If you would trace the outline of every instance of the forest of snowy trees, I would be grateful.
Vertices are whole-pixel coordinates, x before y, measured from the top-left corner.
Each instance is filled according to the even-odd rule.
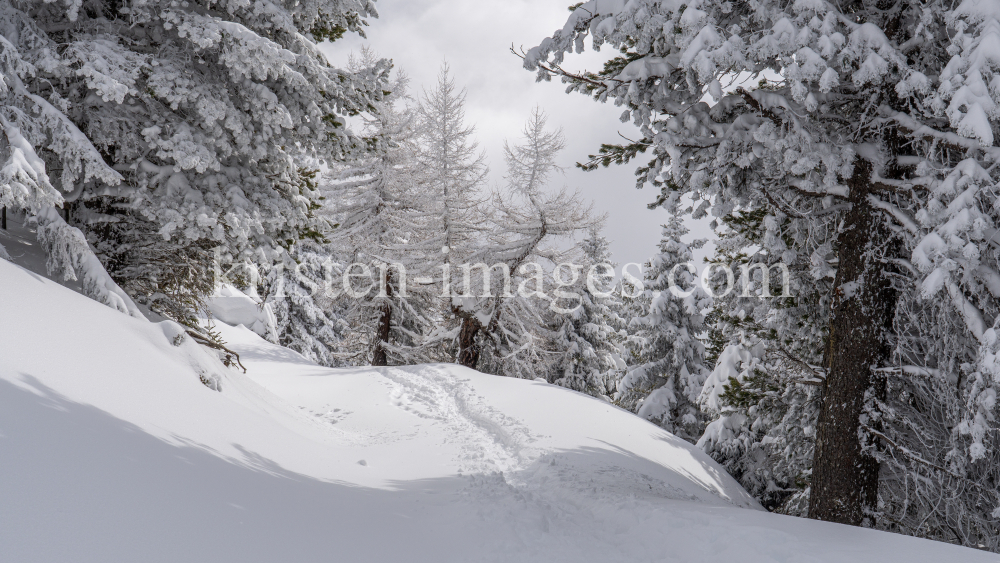
[[[845,1],[596,0],[575,4],[553,34],[519,54],[526,69],[604,104],[593,111],[618,113],[637,141],[602,145],[590,158],[566,153],[563,133],[541,106],[525,117],[521,135],[504,143],[502,162],[488,163],[466,114],[462,80],[444,63],[435,84],[418,85],[372,46],[334,67],[316,45],[362,31],[376,12],[371,0],[221,1],[0,0],[0,207],[33,224],[51,276],[79,281],[85,294],[128,315],[175,320],[196,340],[230,359],[226,345],[204,320],[224,281],[258,300],[268,319],[260,334],[324,366],[384,366],[448,362],[500,376],[545,380],[613,403],[704,449],[769,510],[912,535],[1000,552],[1000,424],[995,417],[1000,380],[1000,188],[1000,149],[994,146],[1000,120],[1000,1]],[[584,169],[635,164],[637,184],[658,190],[651,207],[666,211],[661,239],[638,277],[618,268],[601,228],[605,218],[563,180],[561,164],[568,157]],[[690,221],[711,216],[714,234],[707,271],[693,256],[708,243],[688,232]],[[570,69],[567,56],[589,49],[611,51],[600,71]],[[502,167],[502,183],[490,183],[490,165]]]

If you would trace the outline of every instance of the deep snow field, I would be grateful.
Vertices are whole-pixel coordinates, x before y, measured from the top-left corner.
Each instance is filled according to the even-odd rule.
[[[0,259],[0,562],[215,562],[492,561],[587,562],[624,561],[831,562],[998,561],[993,554],[885,533],[765,513],[712,459],[663,430],[602,401],[541,382],[494,377],[452,365],[387,368],[328,369],[313,364],[287,349],[268,343],[246,328],[217,324],[224,339],[240,354],[248,373],[226,368],[188,338],[177,338],[178,325],[142,321],[114,311],[40,275],[27,240],[14,241],[6,233],[0,243],[36,273]],[[198,377],[219,375],[221,393],[207,388]]]

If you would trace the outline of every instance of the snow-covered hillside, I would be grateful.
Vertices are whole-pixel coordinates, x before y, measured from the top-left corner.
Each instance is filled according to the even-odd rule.
[[[241,355],[247,374],[227,369],[166,323],[150,323],[128,317],[16,265],[0,259],[0,560],[13,562],[364,561],[879,561],[996,561],[994,555],[901,536],[763,513],[737,483],[700,451],[643,420],[602,401],[540,382],[495,377],[450,365],[336,370],[318,367],[289,350],[269,344],[244,327],[218,326],[223,336]],[[198,379],[221,373],[221,392],[212,391]]]

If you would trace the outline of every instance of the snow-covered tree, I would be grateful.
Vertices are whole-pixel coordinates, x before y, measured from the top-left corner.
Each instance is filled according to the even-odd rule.
[[[594,224],[590,207],[585,205],[577,195],[565,189],[551,189],[548,184],[553,175],[561,170],[555,158],[565,145],[561,130],[547,130],[545,114],[536,107],[524,129],[520,144],[505,143],[504,150],[507,167],[507,187],[494,192],[490,209],[491,229],[487,241],[473,257],[475,261],[502,267],[510,277],[509,294],[500,286],[487,297],[472,295],[455,300],[464,319],[460,341],[464,345],[469,341],[477,354],[458,358],[463,365],[477,367],[479,349],[487,353],[485,370],[503,375],[532,378],[550,371],[550,364],[560,355],[553,347],[549,312],[564,313],[580,306],[580,297],[567,289],[576,286],[581,272],[571,265],[580,263],[580,252],[576,245],[567,244],[567,237]],[[483,274],[493,277],[496,271],[491,270]]]
[[[991,495],[991,453],[996,447],[996,319],[1000,311],[995,234],[1000,213],[994,205],[1000,152],[994,145],[1000,96],[996,87],[1000,14],[992,2],[943,0],[882,2],[667,0],[636,0],[629,3],[594,1],[576,5],[566,25],[525,55],[525,65],[544,79],[561,75],[571,89],[624,106],[622,119],[636,124],[642,138],[628,145],[605,145],[590,164],[626,162],[646,151],[653,157],[637,171],[640,181],[661,188],[659,202],[669,205],[686,194],[696,202],[694,214],[755,216],[762,230],[757,255],[833,282],[794,297],[825,316],[802,324],[787,310],[787,299],[764,299],[743,314],[758,330],[772,333],[762,344],[804,374],[817,371],[823,383],[810,479],[809,515],[814,518],[879,527],[997,549],[998,499]],[[565,53],[583,49],[586,36],[621,51],[597,73],[573,73],[562,68]],[[919,481],[923,498],[949,499],[943,502],[898,502]],[[823,358],[818,365],[783,346],[794,341]],[[948,339],[940,340],[942,325],[954,330]],[[724,311],[736,319],[740,309]]]
[[[484,219],[480,206],[483,199],[481,191],[488,172],[484,152],[480,152],[474,137],[475,128],[465,124],[465,90],[458,90],[448,65],[444,63],[434,89],[424,91],[419,104],[419,123],[420,131],[418,160],[428,190],[427,196],[434,205],[433,212],[439,219],[439,235],[436,240],[440,255],[433,263],[442,267],[436,278],[442,287],[441,322],[429,342],[437,342],[450,349],[454,348],[457,362],[473,367],[478,360],[478,345],[475,339],[473,319],[451,298],[453,267],[469,261],[481,242]]]
[[[265,305],[274,313],[276,338],[278,343],[321,365],[338,366],[346,363],[342,353],[348,327],[343,304],[337,298],[344,266],[326,238],[333,227],[322,205],[318,202],[311,204],[309,212],[313,226],[302,233],[301,237],[283,250],[280,260],[264,269],[260,282]],[[318,190],[319,170],[300,170],[299,176],[306,189]],[[246,280],[251,288],[257,283],[252,280]]]
[[[329,210],[336,216],[337,225],[329,235],[331,245],[346,262],[347,276],[357,276],[358,287],[343,287],[341,299],[347,312],[345,320],[350,328],[345,347],[361,355],[373,365],[405,364],[427,361],[426,336],[436,315],[436,289],[432,283],[420,283],[415,280],[431,280],[441,271],[434,267],[440,255],[439,232],[434,213],[440,200],[424,180],[424,174],[417,162],[417,143],[418,125],[414,108],[401,106],[407,101],[407,77],[400,72],[390,85],[392,93],[376,105],[372,116],[365,119],[364,130],[370,153],[359,161],[336,171],[335,176],[323,189]],[[362,54],[371,63],[377,62],[369,51]]]
[[[648,295],[649,306],[643,315],[630,321],[632,336],[637,342],[636,362],[618,385],[622,403],[637,403],[637,414],[656,423],[678,436],[693,442],[700,437],[703,426],[703,417],[697,404],[707,372],[704,362],[704,344],[698,339],[705,330],[703,311],[712,303],[698,283],[697,273],[687,266],[693,266],[692,248],[699,248],[704,241],[689,245],[681,240],[688,232],[680,216],[675,214],[664,227],[658,254],[651,258],[644,273],[644,290]]]
[[[602,235],[598,226],[594,225],[589,229],[587,237],[580,244],[582,258],[579,281],[571,290],[580,296],[580,306],[562,314],[555,314],[551,322],[555,325],[554,348],[560,355],[554,366],[551,378],[555,384],[608,399],[614,394],[625,369],[623,348],[626,320],[621,316],[622,310],[621,295],[613,281],[615,264],[613,263],[608,241]]]
[[[55,91],[46,99],[39,95],[43,85],[39,83],[40,63],[53,62],[55,44],[46,34],[36,16],[9,2],[1,2],[0,10],[0,126],[0,207],[26,211],[36,223],[39,240],[47,255],[47,268],[51,274],[68,279],[81,279],[83,290],[94,299],[134,316],[143,316],[129,295],[120,288],[94,254],[81,230],[67,224],[55,207],[65,206],[65,192],[72,192],[75,182],[114,186],[122,182],[122,176],[105,162],[101,154],[67,114]],[[76,8],[51,7],[57,18],[76,13]],[[62,170],[62,175],[53,181],[48,170]],[[0,246],[0,256],[8,256]]]
[[[346,334],[349,328],[345,313],[336,300],[330,286],[331,280],[338,280],[342,272],[342,265],[332,261],[332,257],[323,245],[309,240],[296,244],[288,254],[286,260],[277,264],[272,268],[266,284],[268,291],[267,304],[271,306],[275,316],[278,343],[321,365],[338,366],[346,363],[341,353]]]
[[[476,245],[478,230],[477,226],[482,218],[478,206],[482,199],[480,192],[488,172],[484,152],[480,152],[474,136],[476,127],[465,124],[465,90],[458,90],[448,64],[443,64],[435,88],[424,91],[419,107],[420,146],[418,160],[437,202],[441,222],[443,246],[448,247],[451,262],[471,254],[470,245]]]
[[[708,378],[699,399],[702,410],[712,418],[697,444],[718,461],[769,510],[799,516],[807,515],[809,495],[808,485],[815,445],[815,426],[818,413],[821,379],[803,380],[799,367],[772,349],[751,337],[727,345],[719,355],[715,368]]]
[[[804,223],[783,222],[784,241],[791,246],[805,245],[814,249],[810,264],[791,263],[788,285],[794,299],[762,299],[765,288],[762,269],[750,265],[778,266],[769,272],[781,275],[779,257],[761,250],[774,219],[761,211],[750,213],[735,212],[722,218],[712,264],[715,275],[710,286],[718,295],[706,320],[709,365],[716,365],[704,386],[699,402],[711,422],[697,444],[719,462],[769,509],[787,514],[806,515],[809,498],[809,479],[814,455],[815,433],[821,395],[823,354],[829,317],[832,269],[827,261],[830,251],[828,240],[836,231],[835,217],[809,222],[808,236],[794,236]],[[769,294],[784,293],[782,278],[769,279]],[[724,292],[732,278],[734,291]]]
[[[365,111],[382,96],[388,62],[355,74],[330,67],[315,42],[362,29],[365,17],[376,15],[368,0],[317,0],[261,6],[229,1],[194,3],[159,0],[126,3],[97,0],[89,2],[1,2],[0,9],[4,74],[2,123],[7,141],[0,204],[29,210],[36,215],[48,249],[61,251],[63,269],[95,279],[96,265],[87,241],[110,268],[110,274],[152,310],[187,322],[191,307],[204,297],[213,264],[207,249],[217,250],[225,263],[270,262],[279,256],[281,244],[309,226],[308,203],[317,195],[303,190],[297,174],[302,158],[336,159],[364,147],[346,128],[343,116]],[[73,226],[65,228],[58,213],[45,211],[66,201]],[[110,279],[94,283],[97,298],[108,301]],[[78,228],[87,239],[72,235]]]

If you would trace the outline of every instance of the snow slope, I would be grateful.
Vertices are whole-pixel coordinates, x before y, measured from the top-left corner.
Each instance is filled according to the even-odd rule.
[[[649,423],[596,399],[539,382],[492,377],[451,365],[335,370],[315,366],[289,350],[269,344],[245,328],[218,325],[224,337],[241,354],[247,375],[227,369],[188,340],[179,342],[171,323],[150,323],[125,316],[16,265],[0,260],[0,562],[244,561],[797,561],[997,561],[995,555],[899,536],[764,513],[731,478],[702,453]],[[222,392],[209,390],[198,377],[220,373]]]

